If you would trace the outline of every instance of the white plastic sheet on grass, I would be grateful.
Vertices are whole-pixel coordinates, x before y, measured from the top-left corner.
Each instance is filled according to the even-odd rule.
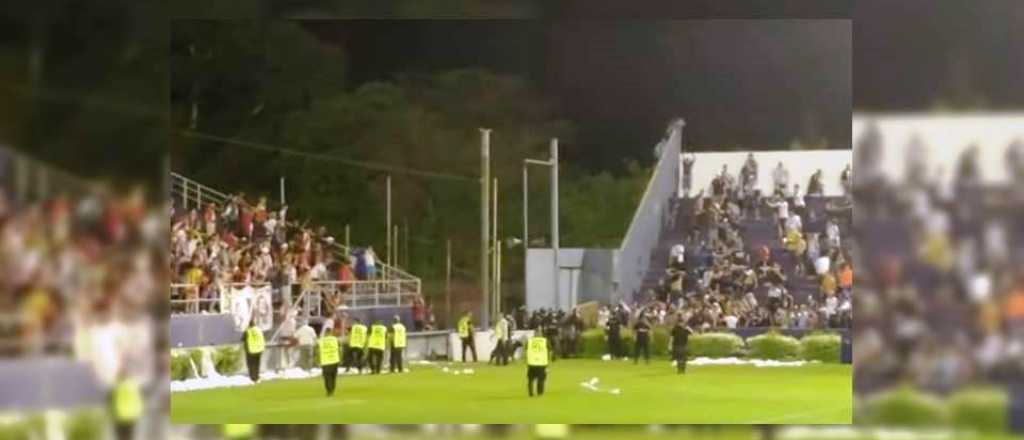
[[[798,367],[814,363],[819,363],[819,361],[806,361],[802,360],[794,361],[784,361],[757,359],[742,359],[733,357],[723,358],[715,358],[699,357],[688,362],[689,365],[752,365],[756,367]],[[673,366],[676,364],[673,360]]]

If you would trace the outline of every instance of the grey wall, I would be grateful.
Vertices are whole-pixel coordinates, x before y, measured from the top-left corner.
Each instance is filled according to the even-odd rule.
[[[556,307],[562,309],[568,309],[579,303],[590,301],[611,302],[614,293],[613,276],[615,249],[597,249],[563,248],[559,249],[560,280],[559,297],[555,299],[552,277],[553,271],[552,250],[548,248],[530,248],[527,257],[526,304],[528,310]]]

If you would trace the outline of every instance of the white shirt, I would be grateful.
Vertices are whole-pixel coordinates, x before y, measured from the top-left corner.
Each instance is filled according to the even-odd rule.
[[[315,330],[307,324],[299,328],[295,333],[295,337],[300,345],[314,345],[316,341],[317,337]]]
[[[802,221],[799,215],[794,214],[794,215],[788,217],[786,224],[787,229],[794,229],[798,231],[802,231]]]
[[[732,329],[736,327],[738,320],[739,319],[735,316],[731,315],[728,315],[722,318],[728,328]]]
[[[674,258],[682,256],[685,254],[685,249],[684,245],[680,244],[676,244],[671,248],[670,252],[670,256]]]

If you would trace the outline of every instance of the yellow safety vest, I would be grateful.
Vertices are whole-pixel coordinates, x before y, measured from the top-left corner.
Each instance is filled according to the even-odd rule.
[[[255,327],[251,327],[246,330],[246,341],[248,348],[249,354],[258,354],[263,352],[265,347],[264,335],[260,329]]]
[[[458,325],[458,333],[461,338],[467,338],[470,336],[469,319],[468,317],[464,317],[459,320]]]
[[[548,354],[547,339],[543,337],[532,337],[528,339],[527,346],[527,362],[529,366],[548,366]]]
[[[133,380],[128,379],[120,382],[115,387],[113,393],[113,406],[115,419],[120,422],[130,422],[136,420],[141,416],[143,408],[142,398],[138,383]]]
[[[393,324],[393,348],[406,348],[406,329],[402,323]]]
[[[251,437],[255,432],[255,426],[251,424],[225,424],[223,427],[223,432],[224,436],[230,439],[237,439]]]
[[[538,424],[535,426],[536,434],[539,438],[548,439],[558,439],[567,438],[569,434],[569,425],[563,424]]]
[[[382,325],[372,325],[368,345],[369,348],[383,350],[385,347],[386,336],[387,328]]]
[[[350,335],[349,340],[349,346],[355,348],[361,348],[365,347],[366,341],[366,335],[367,329],[365,325],[360,324],[356,324],[352,326]]]
[[[339,344],[337,337],[333,336],[326,336],[321,338],[318,343],[318,351],[320,362],[320,366],[323,366],[340,363]]]
[[[504,339],[505,337],[503,329],[503,325],[502,327],[500,319],[495,325],[495,330],[494,330],[496,338],[500,341]]]

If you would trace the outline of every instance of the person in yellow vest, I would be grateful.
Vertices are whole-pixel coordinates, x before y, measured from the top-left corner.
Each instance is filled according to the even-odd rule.
[[[114,421],[117,440],[128,440],[133,438],[136,424],[143,412],[143,397],[138,382],[122,373],[121,372],[110,396],[111,414]]]
[[[250,379],[255,383],[259,381],[261,357],[265,347],[264,333],[257,327],[254,320],[251,319],[248,327],[242,336],[243,348]]]
[[[406,333],[406,329],[398,315],[394,315],[394,322],[391,327],[391,334],[390,343],[391,345],[389,361],[389,371],[392,373],[403,372],[403,352],[406,346],[407,340]]]
[[[335,389],[337,373],[340,362],[340,350],[338,337],[341,333],[342,324],[340,320],[335,321],[334,328],[318,340],[317,349],[320,367],[321,367],[326,392],[328,397],[332,396]]]
[[[528,390],[530,398],[534,396],[534,383],[536,382],[536,392],[538,396],[543,395],[547,375],[546,370],[549,360],[548,340],[543,335],[541,326],[537,326],[534,330],[534,335],[527,340],[526,349],[527,364]]]
[[[222,426],[223,435],[226,439],[237,440],[250,439],[254,437],[256,433],[256,425],[248,424],[226,424]]]
[[[372,374],[380,374],[383,359],[383,355],[386,344],[387,328],[378,319],[371,327],[367,344],[368,348],[368,358]]]
[[[475,348],[473,333],[473,324],[470,312],[466,311],[461,319],[457,322],[457,329],[459,337],[461,341],[462,349],[462,361],[467,363],[466,352],[467,348],[472,352],[473,358],[473,362],[477,362],[477,354]]]
[[[366,345],[367,331],[367,327],[363,324],[359,318],[354,318],[354,322],[350,330],[349,335],[348,352],[349,358],[345,365],[345,374],[349,371],[352,366],[356,367],[358,372],[362,374],[363,362],[363,351]]]

